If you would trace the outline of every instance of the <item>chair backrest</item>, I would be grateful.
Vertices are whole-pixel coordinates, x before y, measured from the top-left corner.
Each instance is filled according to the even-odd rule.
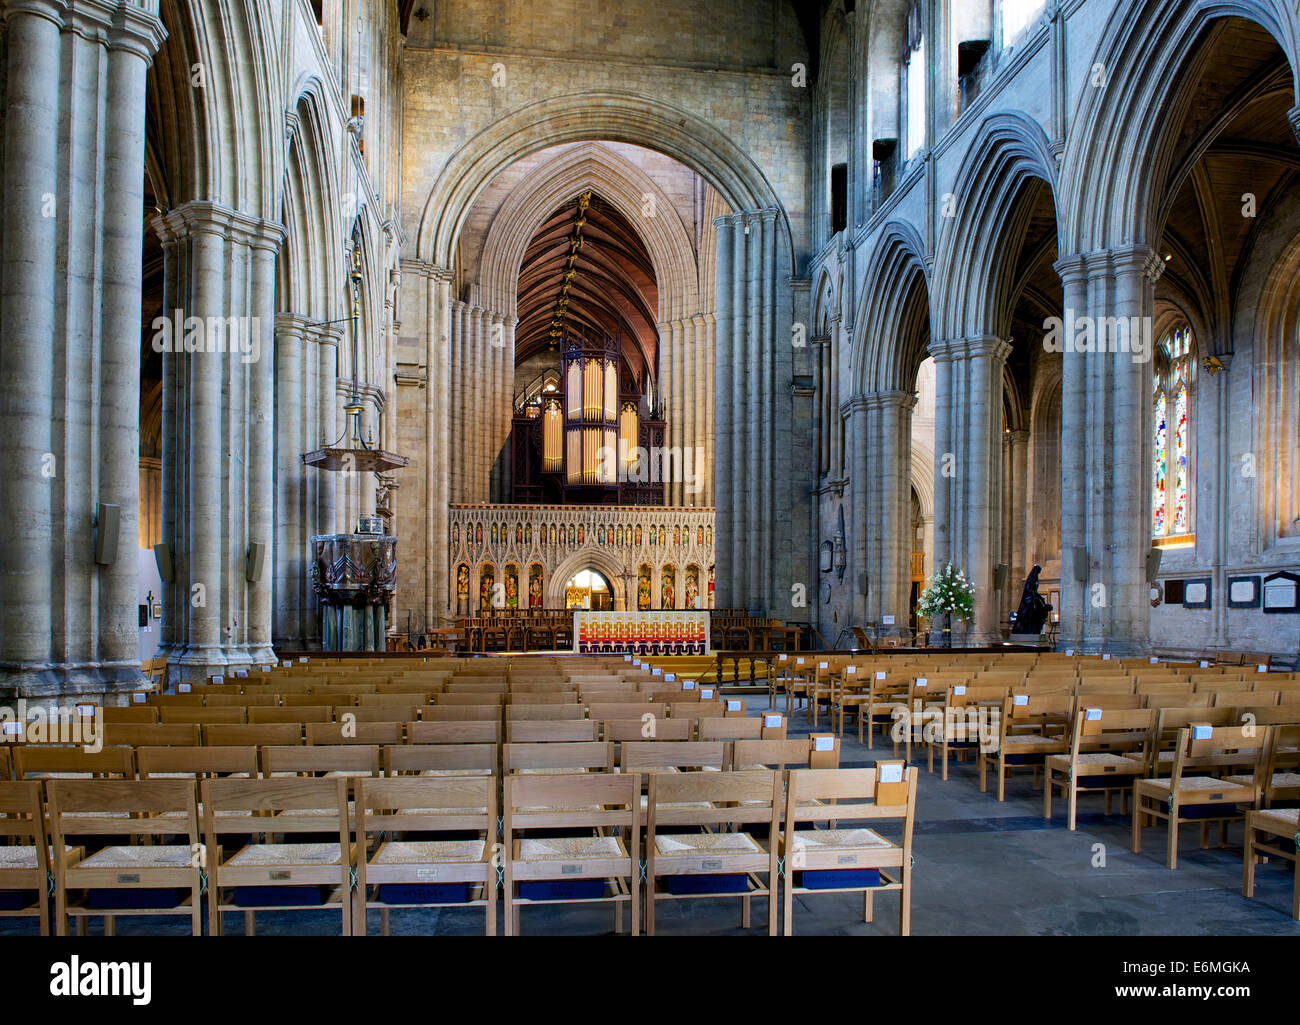
[[[565,775],[531,775],[509,774],[503,778],[503,834],[508,857],[513,849],[514,834],[520,830],[561,828],[566,829],[600,827],[607,832],[616,826],[626,846],[630,871],[638,871],[639,856],[640,778],[637,774],[586,773]]]
[[[470,705],[475,706],[492,705],[499,706],[504,704],[506,699],[506,689],[504,683],[500,690],[488,689],[479,689],[451,691],[437,695],[435,704],[439,706],[463,706]]]
[[[248,708],[248,723],[253,724],[286,723],[325,723],[333,721],[333,709],[327,705],[301,705],[297,706],[269,707],[257,706]]]
[[[658,718],[665,718],[667,714],[667,704],[662,702],[632,702],[612,703],[602,701],[588,704],[588,716],[593,720],[616,719],[638,719],[645,715],[652,715]]]
[[[904,859],[910,856],[915,812],[916,789],[919,770],[915,767],[904,767],[897,763],[883,763],[869,769],[792,769],[787,776],[785,818],[788,850],[797,824],[831,821],[844,822],[902,819],[901,851]],[[900,780],[892,781],[887,778],[891,775],[902,775]]]
[[[501,722],[503,713],[501,705],[441,705],[423,706],[419,711],[421,721],[444,722]]]
[[[511,721],[506,724],[507,740],[512,743],[567,742],[592,742],[597,740],[599,722],[591,719],[576,719],[574,720],[531,720]]]
[[[1252,716],[1256,725],[1284,725],[1300,723],[1300,704],[1287,704],[1262,706],[1242,703],[1235,706],[1236,721],[1243,722],[1246,715]]]
[[[1165,693],[1147,693],[1143,695],[1146,708],[1158,710],[1165,708],[1207,708],[1211,707],[1214,695],[1210,692],[1190,693],[1176,691]]]
[[[771,839],[776,837],[782,812],[783,774],[780,770],[753,769],[737,771],[679,773],[655,773],[649,776],[647,808],[647,852],[654,852],[653,839],[659,827],[748,825],[766,822]],[[769,854],[775,859],[775,843]]]
[[[1167,707],[1159,710],[1157,729],[1157,745],[1161,748],[1173,747],[1180,731],[1191,723],[1206,723],[1216,727],[1230,726],[1235,720],[1234,709],[1223,707],[1218,708],[1192,707]]]
[[[13,773],[16,780],[63,776],[90,778],[111,778],[130,779],[135,777],[134,749],[126,747],[105,747],[98,752],[89,752],[77,747],[22,745],[13,750]]]
[[[224,691],[204,694],[206,708],[224,707],[277,706],[280,702],[280,694],[271,691],[243,693]]]
[[[529,704],[510,704],[505,707],[505,717],[507,721],[584,719],[584,706],[576,703],[535,705]]]
[[[389,704],[387,705],[353,706],[334,706],[333,711],[333,718],[336,723],[398,723],[416,720],[420,705],[407,705]]]
[[[787,769],[793,767],[837,768],[839,760],[839,748],[834,738],[824,736],[820,751],[815,738],[739,740],[734,743],[732,753],[732,766],[740,771],[762,765],[774,769]]]
[[[763,722],[761,718],[751,717],[725,717],[721,718],[701,718],[698,722],[698,740],[703,741],[736,741],[750,739],[760,739],[763,734]]]
[[[495,775],[498,765],[498,748],[496,744],[479,744],[457,743],[453,744],[415,744],[386,746],[383,750],[383,769],[386,776],[430,774],[434,775]]]
[[[200,743],[201,727],[197,724],[182,723],[164,724],[104,724],[104,745],[109,746],[195,746]]]
[[[267,813],[292,812],[292,830],[294,834],[314,833],[336,835],[343,850],[347,849],[350,835],[347,804],[348,780],[342,778],[206,779],[199,783],[204,822],[204,831],[211,844],[221,835],[234,834],[244,836],[266,833]],[[209,866],[215,865],[217,859],[209,852]]]
[[[621,770],[626,774],[664,768],[693,769],[713,768],[726,769],[728,762],[728,744],[718,741],[704,742],[682,741],[632,741],[621,744],[620,761]]]
[[[266,777],[291,774],[305,776],[328,774],[378,776],[381,771],[379,747],[374,745],[330,745],[310,747],[301,746],[269,746],[262,749],[262,769]]]
[[[306,724],[306,744],[311,745],[336,744],[372,744],[376,745],[399,744],[403,742],[403,721],[361,721],[355,722],[339,721],[341,722],[311,723]]]
[[[273,724],[209,724],[203,726],[203,743],[215,746],[284,746],[302,743],[302,725],[294,723]]]
[[[242,774],[250,778],[258,776],[258,753],[256,747],[216,747],[212,746],[190,747],[165,746],[161,747],[139,747],[136,753],[140,779],[158,776],[189,776],[194,778]]]
[[[51,840],[55,850],[62,850],[67,836],[186,836],[192,851],[198,851],[199,831],[194,782],[189,780],[74,780],[58,779],[46,783]]]
[[[605,742],[568,743],[562,742],[544,743],[507,743],[503,748],[502,767],[505,774],[527,770],[590,770],[611,771],[615,765],[613,744]]]
[[[690,741],[694,735],[694,722],[689,719],[672,719],[661,717],[653,717],[649,719],[608,718],[602,721],[603,740],[616,742],[641,741]]]
[[[490,721],[458,721],[410,722],[406,724],[406,741],[410,744],[490,743],[499,745],[502,740],[502,725],[498,719]]]
[[[1274,727],[1246,730],[1238,726],[1208,727],[1194,724],[1179,729],[1171,778],[1175,782],[1184,775],[1226,775],[1250,766],[1256,786],[1262,788],[1264,773],[1267,763],[1266,755]]]
[[[1080,753],[1102,751],[1139,757],[1149,764],[1154,749],[1158,712],[1151,709],[1131,708],[1115,709],[1094,701],[1095,696],[1081,696],[1072,726],[1070,758],[1073,764]]]
[[[114,706],[102,708],[103,722],[107,724],[153,724],[158,722],[158,706],[133,704],[126,706]]]
[[[163,723],[232,724],[246,723],[246,706],[238,706],[215,708],[206,708],[194,706],[172,706],[164,705],[159,710],[159,719]]]
[[[495,838],[497,822],[496,781],[488,777],[462,776],[439,778],[405,776],[400,778],[362,779],[356,782],[356,832],[359,846],[363,851],[371,838],[386,834],[457,832],[477,831],[486,833],[489,839]],[[358,857],[358,885],[364,885],[365,857]]]

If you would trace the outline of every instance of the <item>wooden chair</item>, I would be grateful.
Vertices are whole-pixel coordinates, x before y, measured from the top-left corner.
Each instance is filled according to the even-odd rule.
[[[597,740],[599,722],[591,719],[577,719],[556,721],[536,720],[510,721],[506,724],[507,740],[512,743],[567,742],[593,742]]]
[[[1094,696],[1084,696],[1074,717],[1068,754],[1047,755],[1045,763],[1043,818],[1051,820],[1053,791],[1059,788],[1067,803],[1067,828],[1072,831],[1076,828],[1078,794],[1100,792],[1105,795],[1105,814],[1111,814],[1111,797],[1115,792],[1123,796],[1122,811],[1126,810],[1126,796],[1136,780],[1146,775],[1153,758],[1158,713],[1154,710],[1117,710],[1095,707]]]
[[[728,766],[728,744],[721,742],[666,741],[631,741],[622,743],[620,754],[620,771],[624,773],[638,773],[648,775],[660,772],[703,769],[725,770]]]
[[[40,782],[0,782],[0,918],[37,918],[41,936],[50,935],[49,910],[47,888],[52,877],[51,850],[47,838]],[[80,860],[85,851],[78,849],[63,855],[72,860]]]
[[[1074,698],[1066,694],[1031,695],[1013,693],[1005,700],[999,726],[999,737],[996,750],[987,753],[981,745],[978,760],[981,792],[986,792],[986,770],[990,759],[994,762],[997,775],[997,800],[1005,801],[1005,780],[1009,768],[1028,767],[1034,769],[1035,784],[1048,756],[1068,751],[1068,735],[1074,703]]]
[[[763,722],[761,718],[755,717],[738,718],[734,717],[725,717],[721,718],[703,718],[698,721],[698,741],[733,741],[749,739],[761,739],[763,732]]]
[[[52,850],[66,854],[54,859],[55,933],[66,936],[69,916],[79,920],[78,932],[84,934],[80,922],[91,916],[103,916],[105,935],[114,935],[117,915],[189,915],[193,936],[202,935],[201,876],[204,861],[193,782],[176,780],[80,780],[56,779],[47,784]],[[69,837],[138,838],[140,843],[106,846],[87,856],[67,852]],[[74,903],[69,894],[76,890],[86,890],[85,896]],[[135,891],[135,900],[126,894]]]
[[[775,839],[779,833],[782,787],[782,772],[761,770],[654,774],[649,779],[646,836],[646,933],[654,935],[657,899],[701,898],[741,898],[741,928],[749,927],[751,898],[767,897],[770,935],[777,935],[778,868]],[[770,843],[766,847],[742,827],[765,823]],[[667,893],[660,893],[659,877],[667,879]]]
[[[963,683],[954,683],[949,686],[943,718],[931,723],[932,739],[928,746],[928,771],[933,773],[933,759],[936,748],[940,751],[942,779],[947,780],[950,755],[955,753],[962,757],[973,750],[978,756],[982,746],[990,746],[999,734],[1004,705],[1008,697],[1008,688],[1001,685],[978,685]],[[991,742],[985,745],[986,738]]]
[[[803,738],[781,739],[738,740],[733,744],[731,763],[733,770],[740,771],[761,768],[784,770],[791,768],[838,768],[840,753],[838,737],[827,734]]]
[[[1256,807],[1261,795],[1266,751],[1272,728],[1268,727],[1253,731],[1253,737],[1237,726],[1217,727],[1195,724],[1180,730],[1170,777],[1139,780],[1134,783],[1134,801],[1132,825],[1132,851],[1141,852],[1141,829],[1150,821],[1163,820],[1167,827],[1166,866],[1172,870],[1177,867],[1178,831],[1180,824],[1197,821],[1201,826],[1201,849],[1208,847],[1208,824],[1213,821],[1220,824],[1220,847],[1225,842],[1228,823],[1244,818],[1244,811]],[[1232,782],[1230,776],[1244,764],[1254,766],[1249,783]]]
[[[637,774],[586,773],[563,775],[505,775],[503,807],[505,929],[507,936],[520,934],[520,908],[533,904],[613,902],[615,932],[622,932],[622,906],[630,905],[632,936],[639,932],[640,899],[639,800],[641,780]],[[547,835],[520,836],[533,830]]]
[[[495,842],[497,831],[496,780],[467,777],[440,779],[406,778],[358,781],[356,792],[356,820],[357,880],[355,920],[355,934],[366,936],[368,911],[377,907],[381,912],[381,934],[389,935],[389,914],[393,908],[430,907],[482,907],[485,912],[485,933],[490,937],[496,934],[497,868],[500,860]],[[461,751],[473,745],[453,745]]]
[[[498,745],[455,743],[451,744],[416,744],[387,746],[383,748],[382,760],[384,775],[389,777],[404,776],[445,777],[472,776],[494,776],[498,768]]]
[[[502,740],[502,727],[499,720],[483,721],[410,722],[406,724],[406,741],[410,744],[425,744],[486,743],[499,745]]]
[[[1243,898],[1254,898],[1256,864],[1271,857],[1291,862],[1293,869],[1293,892],[1291,917],[1300,922],[1300,860],[1297,856],[1297,850],[1300,846],[1300,808],[1254,810],[1246,812],[1244,849]]]
[[[900,894],[899,935],[910,935],[912,846],[918,769],[895,761],[867,769],[794,769],[789,772],[785,798],[784,823],[778,851],[785,865],[784,910],[784,935],[793,935],[793,897],[828,892],[863,892],[863,921],[872,921],[875,892],[896,891]],[[863,822],[872,823],[899,819],[900,840],[894,843],[869,827],[845,828],[845,823]],[[828,823],[831,828],[799,828],[805,824]],[[814,879],[808,873],[823,873]]]
[[[244,913],[246,935],[254,934],[256,910],[340,910],[343,936],[352,933],[351,871],[356,857],[350,841],[347,779],[325,779],[301,778],[244,780],[214,779],[200,782],[208,865],[208,905],[211,936],[224,934],[223,913],[231,910]],[[275,835],[321,835],[318,843],[277,843]],[[242,845],[228,857],[220,843],[223,836],[238,836]]]
[[[550,704],[542,705],[520,704],[510,704],[505,707],[506,722],[536,720],[575,720],[584,718],[585,708],[580,704]]]

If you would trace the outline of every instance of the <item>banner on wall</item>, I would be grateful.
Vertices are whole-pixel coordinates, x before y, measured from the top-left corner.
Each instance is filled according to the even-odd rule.
[[[706,611],[688,611],[649,610],[612,612],[574,611],[574,651],[582,654],[625,653],[643,655],[702,655],[710,653],[710,614]]]

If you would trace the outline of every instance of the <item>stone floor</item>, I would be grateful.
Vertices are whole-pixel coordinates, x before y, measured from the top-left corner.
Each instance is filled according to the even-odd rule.
[[[1077,832],[1065,829],[1063,804],[1049,825],[1042,817],[1041,795],[1027,773],[1009,777],[1005,803],[979,791],[973,762],[953,764],[948,783],[926,772],[922,753],[916,830],[912,931],[918,935],[1300,935],[1300,924],[1290,919],[1292,866],[1275,863],[1259,867],[1255,900],[1241,898],[1241,827],[1231,829],[1227,849],[1198,850],[1198,829],[1185,830],[1176,872],[1163,867],[1164,832],[1147,829],[1143,854],[1130,853],[1130,817],[1103,815],[1101,797],[1081,798]],[[861,922],[862,900],[852,893],[796,898],[795,933],[802,935],[895,935],[899,900],[891,893],[877,897],[874,923]],[[655,915],[660,935],[744,935],[737,900],[662,900]],[[607,904],[524,908],[521,931],[528,934],[594,935],[612,932],[612,912]],[[394,935],[481,935],[482,913],[474,909],[393,911],[390,926]],[[340,915],[325,912],[264,912],[257,915],[258,935],[337,935]],[[189,934],[188,919],[119,917],[118,935]],[[878,739],[874,754],[845,733],[840,760],[844,767],[865,766],[890,751]],[[766,935],[766,903],[755,899],[751,935]],[[0,919],[0,936],[36,931],[23,920]],[[243,932],[242,916],[231,914],[226,923],[227,936]],[[766,695],[746,698],[751,715],[766,709]],[[809,732],[802,711],[791,722],[790,735]],[[370,934],[378,934],[378,912],[370,913]],[[1101,852],[1104,845],[1104,867],[1093,867]],[[91,933],[99,932],[99,920],[92,920]]]

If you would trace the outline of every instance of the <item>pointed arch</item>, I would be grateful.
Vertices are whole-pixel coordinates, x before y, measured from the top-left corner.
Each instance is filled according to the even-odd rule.
[[[858,394],[882,391],[911,390],[918,367],[925,357],[930,335],[930,280],[924,260],[924,245],[915,227],[910,224],[894,221],[887,224],[875,248],[855,320],[858,334],[853,347],[853,387]]]

